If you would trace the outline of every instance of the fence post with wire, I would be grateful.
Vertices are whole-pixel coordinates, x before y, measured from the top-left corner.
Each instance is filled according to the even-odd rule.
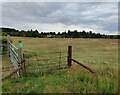
[[[72,65],[72,61],[76,63],[86,69],[90,71],[91,73],[95,73],[95,71],[94,71],[90,68],[87,66],[86,66],[78,61],[72,58],[72,46],[68,46],[68,67],[69,69]]]

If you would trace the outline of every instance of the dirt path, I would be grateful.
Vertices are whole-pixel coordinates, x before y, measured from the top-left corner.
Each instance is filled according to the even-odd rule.
[[[2,58],[2,78],[3,78],[8,75],[8,74],[14,70],[13,64],[11,62],[8,56],[7,55],[3,55]]]

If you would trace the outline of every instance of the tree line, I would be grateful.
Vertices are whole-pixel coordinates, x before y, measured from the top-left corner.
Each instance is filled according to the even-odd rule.
[[[29,30],[25,31],[26,30],[17,30],[13,28],[2,28],[4,27],[0,28],[2,31],[2,36],[7,36],[8,34],[12,36],[27,37],[32,37],[47,38],[104,38],[115,39],[119,39],[120,37],[119,35],[107,35],[98,33],[94,33],[91,31],[84,31],[86,30],[79,31],[75,30],[73,31],[69,30],[66,32],[67,31],[60,33],[59,31],[58,33],[54,32],[43,32],[39,33],[38,30],[31,30],[33,29]]]

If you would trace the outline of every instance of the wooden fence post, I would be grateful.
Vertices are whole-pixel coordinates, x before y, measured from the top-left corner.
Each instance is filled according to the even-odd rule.
[[[72,46],[68,46],[68,68],[70,68],[72,64],[72,59],[71,61],[72,57]]]
[[[18,55],[19,57],[19,67],[21,67],[21,65],[23,70],[23,46],[21,41],[18,41],[19,45],[19,51]],[[20,71],[19,72],[20,74]],[[22,72],[23,74],[23,71]]]
[[[10,35],[7,35],[7,53],[10,58]]]
[[[23,72],[23,76],[26,76],[26,70],[25,61],[25,57],[23,52],[23,64],[22,62],[23,66],[23,70],[24,68]]]

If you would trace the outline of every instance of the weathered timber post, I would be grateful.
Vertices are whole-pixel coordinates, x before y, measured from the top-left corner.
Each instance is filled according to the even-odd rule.
[[[7,35],[7,53],[10,58],[10,35]]]
[[[23,45],[21,41],[18,41],[19,45],[18,58],[19,56],[19,67],[22,67],[23,70]],[[20,70],[19,73],[20,75]],[[23,74],[23,71],[22,72]]]
[[[71,61],[72,57],[72,46],[68,46],[68,68],[70,68],[72,63],[72,59]]]
[[[23,76],[26,76],[26,70],[25,61],[25,57],[23,52],[23,64],[22,62],[23,66]]]

